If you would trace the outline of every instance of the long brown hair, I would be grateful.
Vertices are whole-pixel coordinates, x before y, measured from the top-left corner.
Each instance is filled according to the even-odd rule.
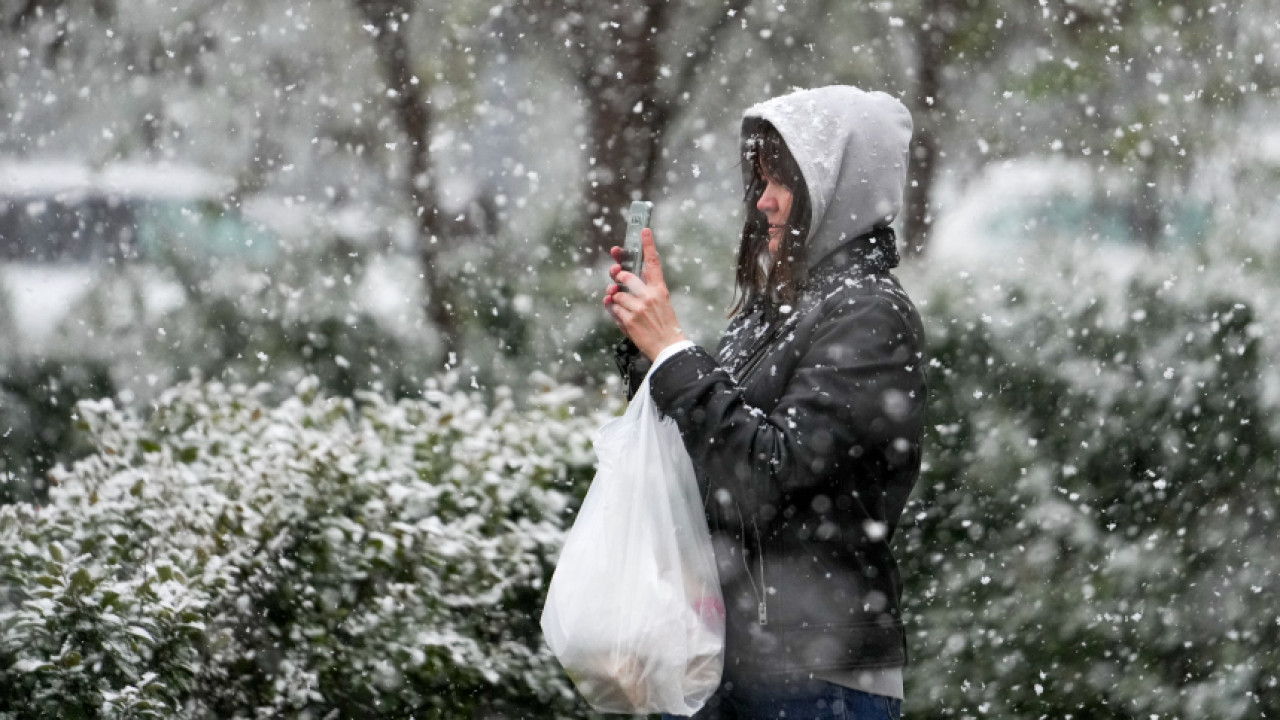
[[[748,118],[742,150],[742,161],[751,171],[744,198],[746,219],[743,226],[737,260],[735,293],[736,301],[730,312],[731,317],[764,297],[772,307],[794,303],[799,284],[804,282],[806,273],[805,248],[812,216],[809,192],[799,165],[776,128],[766,120]],[[769,228],[767,217],[755,207],[770,180],[781,185],[792,193],[792,203],[777,254],[770,259],[768,252]]]

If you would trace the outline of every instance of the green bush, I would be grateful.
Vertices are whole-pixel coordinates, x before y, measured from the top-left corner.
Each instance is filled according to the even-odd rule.
[[[310,378],[285,402],[272,407],[259,389],[193,383],[165,392],[145,420],[106,401],[80,403],[78,419],[97,451],[71,468],[58,470],[48,506],[0,506],[0,557],[6,601],[0,608],[0,717],[387,717],[473,717],[482,712],[554,716],[576,712],[575,695],[542,641],[537,625],[543,591],[567,523],[594,465],[588,435],[604,418],[576,410],[580,392],[551,387],[520,412],[507,392],[493,402],[435,381],[421,399],[390,402],[373,393],[353,399],[325,396]]]
[[[1128,276],[1104,269],[1105,259],[1047,257],[1037,268],[990,268],[971,274],[938,268],[912,282],[923,284],[930,345],[931,404],[925,470],[900,537],[915,662],[908,674],[912,717],[1244,718],[1280,708],[1280,624],[1275,613],[1280,499],[1280,378],[1274,364],[1280,319],[1272,284],[1234,268],[1155,260]]]

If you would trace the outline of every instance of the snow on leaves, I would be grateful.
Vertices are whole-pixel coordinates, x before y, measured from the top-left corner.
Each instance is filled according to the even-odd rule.
[[[324,396],[311,378],[279,405],[266,401],[267,389],[192,383],[166,391],[145,419],[105,401],[81,403],[78,414],[98,451],[69,469],[59,469],[48,506],[13,505],[0,508],[0,556],[11,601],[0,612],[0,685],[8,698],[25,697],[49,716],[64,716],[68,707],[92,707],[109,717],[245,717],[337,712],[344,716],[399,717],[430,706],[454,714],[518,703],[565,709],[573,696],[536,630],[536,611],[579,485],[589,480],[593,459],[589,437],[602,418],[572,411],[573,394],[550,389],[533,409],[519,410],[509,392],[498,391],[493,401],[457,390],[453,379],[430,383],[423,399],[392,402],[372,393],[353,399]]]

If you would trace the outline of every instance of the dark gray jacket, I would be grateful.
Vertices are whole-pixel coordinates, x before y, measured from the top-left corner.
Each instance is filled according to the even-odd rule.
[[[650,377],[651,394],[660,410],[677,422],[705,494],[727,609],[726,677],[745,679],[798,671],[823,672],[904,665],[906,657],[900,600],[901,578],[889,545],[919,470],[926,395],[923,327],[916,309],[889,269],[898,263],[893,234],[887,227],[900,210],[912,121],[903,106],[891,97],[844,86],[795,92],[749,109],[745,117],[766,119],[777,127],[802,169],[815,212],[806,242],[808,276],[793,307],[772,307],[766,298],[734,317],[714,356],[697,347],[671,356]],[[623,364],[632,388],[638,385],[649,363]]]
[[[714,538],[728,617],[727,678],[783,673],[903,665],[906,658],[900,607],[901,579],[889,545],[920,467],[926,388],[923,361],[923,332],[917,311],[895,278],[853,246],[818,267],[791,312],[769,323],[760,307],[739,315],[727,330],[715,358],[697,347],[669,358],[650,378],[651,393],[661,411],[676,421],[698,473]]]

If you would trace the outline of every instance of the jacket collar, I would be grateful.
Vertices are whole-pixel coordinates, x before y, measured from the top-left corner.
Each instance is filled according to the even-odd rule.
[[[884,273],[899,265],[900,257],[896,245],[896,235],[892,227],[879,227],[852,239],[823,258],[818,259],[814,264],[809,278],[805,284],[810,287],[820,286],[836,276],[844,277],[853,274],[862,275]]]
[[[735,322],[737,329],[729,334],[734,338],[720,348],[719,357],[735,378],[741,380],[761,357],[764,350],[818,304],[834,285],[849,279],[884,273],[899,264],[895,233],[891,227],[883,227],[854,238],[818,262],[800,287],[796,307],[783,309],[759,299],[745,311],[743,318]]]

